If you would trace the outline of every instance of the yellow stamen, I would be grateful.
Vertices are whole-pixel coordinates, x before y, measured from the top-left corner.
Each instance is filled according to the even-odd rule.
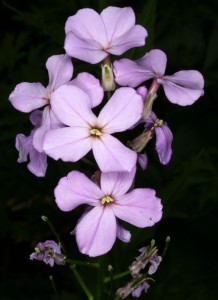
[[[98,129],[94,128],[90,130],[90,134],[94,136],[98,136],[97,137],[102,135],[102,132]]]
[[[163,120],[157,120],[159,121],[155,122],[154,126],[157,127],[162,126],[163,122]]]
[[[109,203],[114,201],[111,197],[107,196],[103,197],[101,200],[101,204]]]

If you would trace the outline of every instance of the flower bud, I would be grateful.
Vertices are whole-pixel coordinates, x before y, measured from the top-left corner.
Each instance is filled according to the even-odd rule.
[[[140,153],[145,147],[152,138],[153,134],[152,130],[149,130],[144,132],[132,141],[130,143],[132,149],[138,153]]]
[[[102,71],[102,84],[104,91],[110,92],[115,90],[115,83],[113,71],[112,65],[110,63],[106,63],[101,65]]]

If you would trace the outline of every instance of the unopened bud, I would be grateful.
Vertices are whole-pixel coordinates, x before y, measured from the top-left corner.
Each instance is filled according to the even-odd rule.
[[[104,91],[110,92],[115,90],[115,83],[113,71],[112,65],[106,63],[101,65],[102,71],[102,84]]]
[[[138,153],[140,153],[145,147],[152,138],[153,134],[151,130],[149,130],[144,132],[132,141],[130,143],[132,149]]]

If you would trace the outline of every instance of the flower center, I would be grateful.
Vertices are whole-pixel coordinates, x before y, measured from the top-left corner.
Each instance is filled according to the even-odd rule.
[[[46,98],[50,103],[51,92],[49,92],[46,94]]]
[[[101,204],[109,203],[114,201],[110,196],[106,196],[102,198],[100,202],[101,202]]]
[[[90,129],[90,134],[93,136],[97,136],[98,137],[102,135],[102,133],[99,129],[95,128],[91,128],[93,129]]]

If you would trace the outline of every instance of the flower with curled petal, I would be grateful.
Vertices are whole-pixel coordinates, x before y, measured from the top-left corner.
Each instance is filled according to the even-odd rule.
[[[123,86],[128,86],[135,87],[147,80],[152,79],[156,79],[156,89],[160,85],[162,85],[166,96],[169,101],[175,104],[183,106],[190,105],[194,103],[198,98],[204,94],[204,81],[203,77],[199,71],[193,70],[186,70],[177,72],[171,76],[165,75],[165,72],[167,60],[166,54],[162,51],[158,49],[154,49],[144,55],[141,59],[134,61],[127,59],[123,59],[114,62],[115,81],[119,84]]]

